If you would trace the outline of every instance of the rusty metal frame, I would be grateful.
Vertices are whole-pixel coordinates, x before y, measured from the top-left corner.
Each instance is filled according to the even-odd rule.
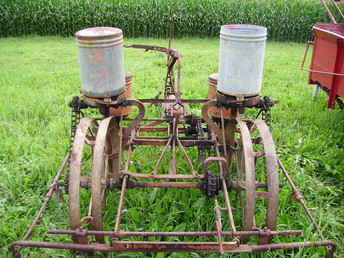
[[[139,243],[136,241],[118,241],[117,246],[112,246],[104,244],[93,244],[85,245],[72,243],[50,242],[22,241],[16,241],[13,245],[20,247],[53,248],[51,249],[63,249],[84,252],[127,252],[131,251],[146,252],[218,252],[218,242],[143,242]],[[335,243],[331,241],[318,241],[314,242],[301,242],[283,243],[259,245],[247,245],[245,244],[237,246],[235,242],[225,242],[223,246],[226,253],[246,253],[270,251],[286,249],[293,249],[315,247],[323,247],[327,248],[325,257],[328,258],[333,257],[336,247]],[[14,257],[20,257],[15,249]]]
[[[136,106],[139,111],[135,119],[117,116],[100,119],[83,118],[77,129],[74,144],[70,154],[68,153],[55,177],[42,206],[22,240],[13,243],[14,257],[20,257],[20,248],[27,247],[66,249],[88,253],[99,252],[128,252],[132,251],[153,252],[194,252],[245,253],[307,247],[326,247],[326,257],[332,257],[336,247],[335,243],[324,238],[302,196],[277,156],[270,131],[263,120],[243,120],[238,117],[240,108],[259,107],[260,103],[259,97],[238,100],[221,96],[218,100],[196,99],[181,99],[179,91],[174,88],[174,92],[169,92],[169,97],[162,99],[141,99],[136,100],[116,99],[93,101],[91,107],[104,108],[127,106]],[[209,232],[129,232],[121,231],[121,223],[127,190],[138,187],[169,188],[197,188],[202,190],[210,174],[216,181],[216,191],[220,191],[224,197],[222,207],[216,197],[214,201],[215,231]],[[278,207],[278,190],[280,186],[277,171],[279,166],[292,189],[297,200],[301,203],[323,241],[309,242],[271,243],[275,235],[293,235],[302,234],[303,230],[275,230]],[[59,180],[70,156],[71,161],[69,189],[72,194],[69,201],[70,205],[71,230],[50,229],[47,234],[62,234],[71,236],[72,242],[50,242],[28,241],[33,229],[42,216],[54,192],[59,192]],[[130,165],[132,153],[141,145],[162,146],[162,150],[155,163],[154,169],[145,173],[131,172]],[[107,190],[120,190],[117,210],[114,216],[114,231],[102,231],[102,203]],[[207,242],[167,241],[135,241],[122,239],[134,236],[195,236],[206,236],[213,237],[214,241]],[[231,190],[243,193],[247,196],[243,208],[242,232],[235,223],[233,213],[233,204],[229,194]],[[210,146],[215,153],[203,159],[203,171],[197,171],[186,148],[193,147],[199,148],[203,146]],[[81,176],[82,149],[85,144],[93,146],[93,161],[92,176]],[[89,205],[91,214],[82,218],[75,208],[79,206],[78,191],[83,187],[93,192]],[[259,229],[255,223],[256,198],[262,197],[267,200],[267,208],[266,227]],[[165,116],[161,118],[146,118],[144,103],[157,104],[164,103]],[[187,102],[204,104],[202,108],[202,117],[197,117],[195,121],[187,120],[184,106]],[[255,171],[255,159],[265,157],[266,174],[267,182],[256,182]],[[131,47],[160,51],[168,54],[176,62],[180,57],[177,51],[166,48],[152,46],[136,45]],[[224,119],[222,111],[220,119],[213,119],[209,113],[209,108],[230,108],[231,117]],[[179,150],[187,164],[188,169],[182,173],[178,170],[176,154]],[[168,173],[162,173],[158,167],[168,152],[170,156]],[[218,176],[211,175],[208,169],[210,163],[218,164]],[[96,136],[88,136],[89,127],[97,120]],[[245,244],[251,236],[258,236],[257,244]],[[239,177],[233,178],[233,162],[237,164]],[[227,212],[228,229],[224,228],[222,213]],[[254,144],[262,144],[264,151],[254,152]],[[173,62],[168,64],[169,72],[173,70]],[[256,130],[260,136],[255,138],[251,135]],[[91,229],[83,223],[91,220]],[[89,236],[95,236],[96,243],[90,241]],[[155,136],[156,132],[165,133],[165,136]],[[265,188],[267,192],[258,192],[258,188]],[[140,135],[141,131],[152,135]],[[188,133],[188,125],[193,133]],[[124,151],[128,152],[126,160]]]

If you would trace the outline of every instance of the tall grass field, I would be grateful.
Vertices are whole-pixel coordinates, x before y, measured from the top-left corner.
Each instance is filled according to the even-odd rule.
[[[231,23],[236,24],[240,23],[259,24],[267,27],[270,33],[269,38],[276,40],[283,40],[305,42],[311,38],[310,29],[315,22],[323,22],[330,21],[319,0],[196,0],[95,0],[91,1],[87,0],[2,0],[0,4],[0,36],[43,35],[54,35],[71,36],[76,31],[83,28],[93,26],[113,26],[122,28],[129,37],[148,36],[166,38],[166,32],[170,30],[171,17],[174,16],[175,29],[174,33],[176,37],[187,36],[194,36],[209,37],[217,35],[220,25]]]
[[[68,103],[74,96],[79,94],[80,85],[76,43],[72,37],[45,36],[16,37],[0,38],[0,229],[0,257],[10,257],[10,243],[21,238],[40,205],[55,173],[69,146],[70,114]],[[304,50],[304,45],[295,43],[267,42],[263,94],[281,102],[272,109],[272,121],[271,128],[278,154],[297,185],[302,191],[317,220],[324,235],[338,244],[337,257],[344,257],[344,215],[343,211],[344,177],[344,112],[339,109],[330,110],[326,108],[326,96],[321,92],[316,103],[311,100],[311,86],[307,85],[307,73],[300,71],[300,63]],[[197,189],[128,189],[121,230],[140,231],[214,231],[214,199],[208,199]],[[182,53],[182,86],[183,98],[205,98],[207,94],[207,77],[218,70],[218,39],[182,38],[173,41],[171,45]],[[162,91],[166,58],[162,54],[125,49],[125,67],[133,76],[133,96],[137,98],[152,98]],[[290,197],[291,190],[281,173],[280,179],[283,186],[280,191],[280,212],[278,220],[278,229],[305,229],[303,236],[275,237],[276,242],[319,240],[301,206]],[[65,193],[65,202],[61,203],[53,198],[41,223],[34,231],[33,240],[67,241],[69,237],[46,235],[45,229],[68,228],[68,197]],[[223,255],[226,257],[324,257],[324,250],[316,248],[270,252],[261,254]],[[138,169],[149,170],[159,155],[157,150],[137,148],[134,165]],[[130,253],[108,255],[111,257],[220,257],[220,254],[178,253]],[[27,249],[22,250],[23,257],[72,257],[72,253],[67,251],[44,249]],[[117,190],[110,193],[106,206],[105,219],[112,228],[119,195]],[[167,45],[165,40],[142,38],[128,38],[125,43],[141,43],[159,45]],[[200,106],[191,105],[188,110],[200,115]],[[153,108],[148,115],[157,115],[158,111]],[[214,241],[214,238],[201,238],[206,241]],[[255,112],[251,111],[246,116],[254,116]],[[174,237],[161,239],[175,241]],[[181,164],[180,169],[188,167]]]

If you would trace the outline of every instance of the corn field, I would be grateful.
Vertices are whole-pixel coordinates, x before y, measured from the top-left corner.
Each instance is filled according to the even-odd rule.
[[[171,26],[171,16],[174,15],[174,33],[176,37],[191,36],[211,37],[218,34],[220,25],[228,23],[244,23],[259,24],[267,27],[269,32],[269,38],[275,40],[304,41],[310,39],[310,28],[316,21],[329,21],[318,0],[72,0],[0,0],[0,37],[31,35],[54,35],[71,36],[77,30],[90,26],[113,26],[122,28],[127,37],[166,37]]]

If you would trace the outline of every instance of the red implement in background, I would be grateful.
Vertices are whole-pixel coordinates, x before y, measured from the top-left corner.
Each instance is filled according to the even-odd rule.
[[[328,108],[334,108],[336,100],[339,97],[344,98],[344,24],[324,23],[316,23],[313,27],[314,41],[307,43],[314,46],[310,69],[305,69],[310,72],[309,79],[309,83],[318,85],[326,91],[329,95],[328,104]],[[305,56],[307,53],[308,47],[307,47]]]

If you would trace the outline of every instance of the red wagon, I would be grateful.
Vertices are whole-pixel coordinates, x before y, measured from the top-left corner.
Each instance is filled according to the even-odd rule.
[[[309,42],[306,51],[304,61],[306,58],[307,52],[309,45],[313,45],[313,53],[310,66],[310,69],[304,69],[310,72],[309,79],[309,84],[314,84],[323,89],[327,92],[329,97],[328,102],[328,108],[334,108],[336,100],[342,103],[339,98],[344,98],[344,24],[324,23],[316,23],[313,27],[314,41]]]

